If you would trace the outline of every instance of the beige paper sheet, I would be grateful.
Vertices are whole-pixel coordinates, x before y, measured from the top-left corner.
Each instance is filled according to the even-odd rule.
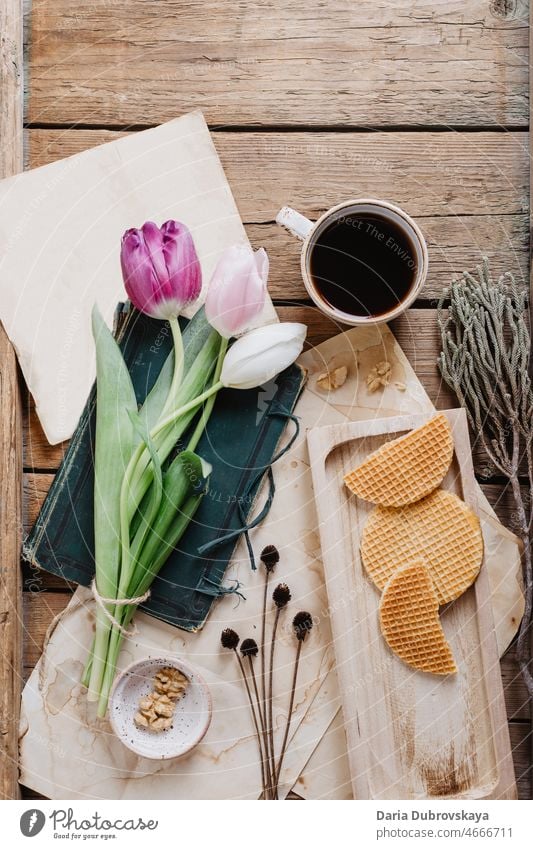
[[[96,301],[110,327],[117,302],[125,298],[119,262],[120,242],[124,231],[149,219],[159,224],[171,217],[183,221],[191,228],[202,265],[204,290],[222,249],[247,237],[203,116],[197,111],[144,132],[137,133],[0,182],[0,318],[16,350],[26,382],[34,398],[37,412],[49,442],[54,444],[71,437],[95,377],[94,348],[89,317]],[[258,324],[276,318],[269,302]]]
[[[215,689],[215,710],[223,713],[209,731],[202,747],[184,760],[154,771],[144,762],[131,777],[127,767],[117,768],[125,759],[121,744],[109,737],[109,729],[87,728],[86,706],[77,683],[84,655],[89,643],[93,605],[85,589],[77,591],[66,619],[60,623],[47,647],[46,658],[33,673],[24,691],[21,750],[22,782],[53,798],[92,796],[95,791],[95,771],[99,770],[98,795],[102,798],[208,798],[253,798],[258,779],[256,751],[244,718],[235,723],[227,709],[228,702],[235,706],[235,716],[245,716],[242,688],[236,685],[234,658],[218,648],[221,628],[233,626],[242,637],[257,636],[262,597],[262,572],[251,573],[242,543],[226,576],[241,580],[246,601],[238,604],[230,597],[216,603],[203,631],[195,635],[172,629],[143,615],[137,617],[140,630],[137,647],[126,646],[120,664],[157,647],[175,652],[200,665]],[[388,327],[353,329],[326,342],[301,357],[310,378],[296,409],[301,423],[300,437],[275,466],[276,494],[268,519],[251,534],[256,552],[269,542],[278,545],[282,556],[273,580],[287,580],[294,598],[282,623],[276,667],[278,705],[276,722],[278,735],[282,732],[294,654],[294,640],[290,631],[290,619],[299,608],[311,611],[316,624],[303,652],[296,703],[297,732],[291,743],[282,780],[284,794],[291,788],[306,798],[347,798],[350,789],[336,679],[331,651],[330,617],[341,600],[329,600],[324,585],[306,441],[306,429],[323,424],[432,409],[430,401]],[[519,562],[516,539],[497,523],[485,501],[483,515],[499,647],[502,652],[512,636],[521,615],[522,601],[518,582]],[[382,392],[368,394],[365,377],[372,366],[386,358],[393,366],[392,384]],[[348,365],[348,378],[343,388],[324,394],[316,385],[316,377],[329,365]],[[54,748],[59,740],[69,757],[61,757]],[[405,392],[396,387],[395,382],[406,384]],[[231,687],[217,687],[221,679]]]

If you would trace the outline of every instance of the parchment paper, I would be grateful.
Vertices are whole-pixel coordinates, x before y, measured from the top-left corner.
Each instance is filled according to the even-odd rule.
[[[201,262],[205,289],[220,253],[230,245],[246,239],[244,228],[202,114],[198,111],[143,132],[137,133],[0,182],[0,318],[16,350],[24,376],[35,401],[37,413],[49,442],[54,444],[70,437],[77,423],[95,377],[94,350],[89,316],[96,300],[110,327],[117,302],[125,299],[119,261],[120,243],[124,230],[153,219],[158,225],[171,217],[183,221],[191,229]],[[274,308],[268,302],[257,324],[275,320]],[[201,303],[201,298],[188,315]]]

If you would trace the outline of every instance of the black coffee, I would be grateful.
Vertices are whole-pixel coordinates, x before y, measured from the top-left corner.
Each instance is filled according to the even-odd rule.
[[[400,304],[410,292],[417,274],[417,264],[415,248],[402,228],[389,219],[373,214],[354,214],[342,215],[325,227],[312,247],[310,259],[310,272],[313,283],[318,293],[329,306],[349,314],[359,316],[379,316],[388,313]]]

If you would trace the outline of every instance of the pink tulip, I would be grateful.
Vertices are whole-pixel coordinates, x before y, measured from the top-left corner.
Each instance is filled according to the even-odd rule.
[[[121,250],[121,267],[126,290],[131,301],[139,310],[155,318],[168,319],[178,316],[185,306],[195,300],[200,294],[202,283],[200,264],[190,232],[184,224],[170,219],[159,228],[154,222],[146,222],[141,229],[129,229],[123,234]]]
[[[213,274],[208,291],[205,306],[206,316],[211,325],[225,338],[235,336],[247,329],[252,319],[262,311],[265,301],[269,265],[268,256],[263,248],[254,253],[248,245],[240,244],[226,249],[220,258]]]

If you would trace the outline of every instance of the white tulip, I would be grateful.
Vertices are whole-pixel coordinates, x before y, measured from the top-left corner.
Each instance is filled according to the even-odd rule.
[[[304,324],[298,323],[286,322],[263,326],[250,331],[238,339],[229,350],[224,359],[220,380],[225,387],[239,389],[249,389],[262,385],[293,363],[301,353],[308,329]]]

